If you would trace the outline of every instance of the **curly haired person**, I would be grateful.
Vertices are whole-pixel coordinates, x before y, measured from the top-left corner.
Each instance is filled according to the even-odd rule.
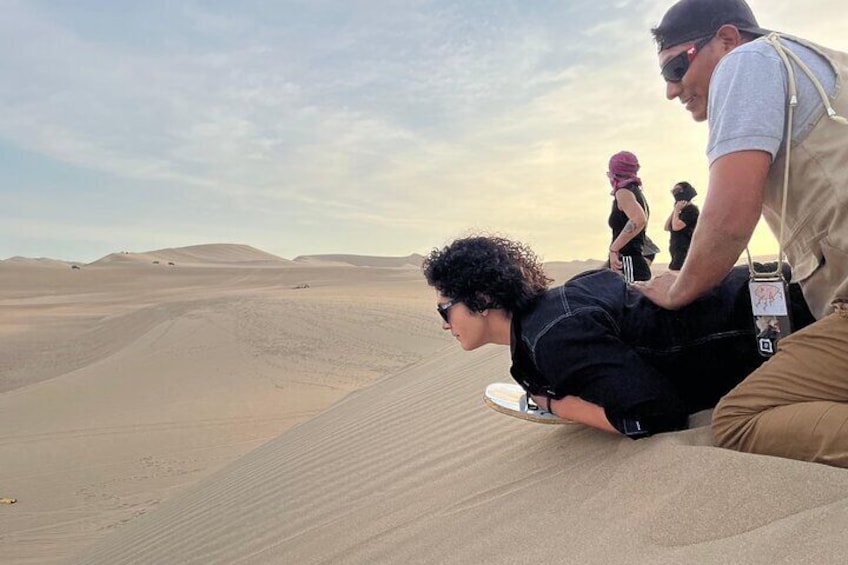
[[[489,343],[511,347],[511,375],[543,407],[558,416],[634,439],[687,427],[688,414],[714,406],[717,400],[763,362],[755,345],[756,328],[751,315],[747,267],[735,268],[716,289],[676,313],[659,308],[609,268],[582,273],[560,286],[549,288],[550,282],[533,250],[519,242],[496,236],[473,236],[455,240],[442,249],[434,249],[424,261],[423,270],[428,284],[436,290],[436,304],[445,330],[449,330],[466,351]],[[796,322],[802,325],[811,318],[802,301],[797,301]]]

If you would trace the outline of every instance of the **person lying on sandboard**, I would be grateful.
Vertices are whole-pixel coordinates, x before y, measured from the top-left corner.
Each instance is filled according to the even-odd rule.
[[[512,360],[511,375],[527,393],[529,406],[558,417],[637,439],[662,432],[686,429],[689,415],[715,406],[719,399],[767,359],[757,349],[758,330],[752,314],[748,267],[735,267],[717,288],[692,304],[676,311],[665,310],[653,304],[616,272],[605,269],[585,272],[554,288],[533,251],[523,243],[493,236],[474,236],[458,239],[441,249],[434,249],[421,266],[428,284],[436,290],[436,304],[444,326],[469,351],[489,343],[510,346]],[[789,285],[790,316],[796,330],[814,321],[796,284]]]

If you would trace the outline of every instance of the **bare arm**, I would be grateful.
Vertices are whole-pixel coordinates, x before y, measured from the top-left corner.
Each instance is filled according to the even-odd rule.
[[[620,250],[639,233],[642,231],[647,223],[647,217],[644,211],[636,199],[635,195],[628,190],[617,190],[615,196],[619,209],[623,211],[628,217],[628,221],[618,236],[611,244],[609,250],[609,260],[611,269],[617,271],[622,271],[622,264],[620,258]]]
[[[770,164],[770,154],[760,151],[743,151],[725,155],[711,165],[708,192],[693,238],[686,262],[678,275],[672,273],[657,277],[639,288],[654,302],[665,308],[676,309],[690,303],[718,284],[733,266],[749,241],[761,214],[765,181]]]
[[[569,395],[559,399],[551,399],[550,404],[551,412],[557,416],[609,432],[615,433],[619,433],[608,421],[603,407],[584,400],[576,396]],[[547,406],[547,400],[543,397],[533,396],[538,406]]]
[[[675,206],[671,216],[671,229],[676,232],[682,230],[688,225],[680,219],[680,215],[683,210],[689,203],[688,201],[680,201],[675,203]]]

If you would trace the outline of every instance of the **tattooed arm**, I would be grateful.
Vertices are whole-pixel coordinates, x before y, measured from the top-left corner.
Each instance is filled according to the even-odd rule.
[[[614,240],[610,246],[610,257],[611,265],[613,262],[613,255],[615,255],[615,261],[620,263],[618,256],[622,248],[644,229],[647,223],[647,216],[645,212],[639,204],[634,194],[628,190],[617,190],[615,196],[618,207],[628,216],[628,221],[619,236]]]

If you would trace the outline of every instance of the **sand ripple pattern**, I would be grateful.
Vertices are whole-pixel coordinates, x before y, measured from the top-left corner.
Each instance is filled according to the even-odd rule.
[[[547,563],[596,564],[842,563],[848,549],[844,528],[848,521],[848,475],[843,470],[772,458],[743,455],[710,447],[708,429],[702,428],[636,442],[580,427],[538,426],[502,416],[484,407],[479,396],[487,382],[506,377],[507,352],[492,347],[467,354],[450,347],[438,355],[353,394],[331,409],[289,431],[130,524],[76,558],[73,563],[113,565],[136,563],[227,564],[390,564]]]

